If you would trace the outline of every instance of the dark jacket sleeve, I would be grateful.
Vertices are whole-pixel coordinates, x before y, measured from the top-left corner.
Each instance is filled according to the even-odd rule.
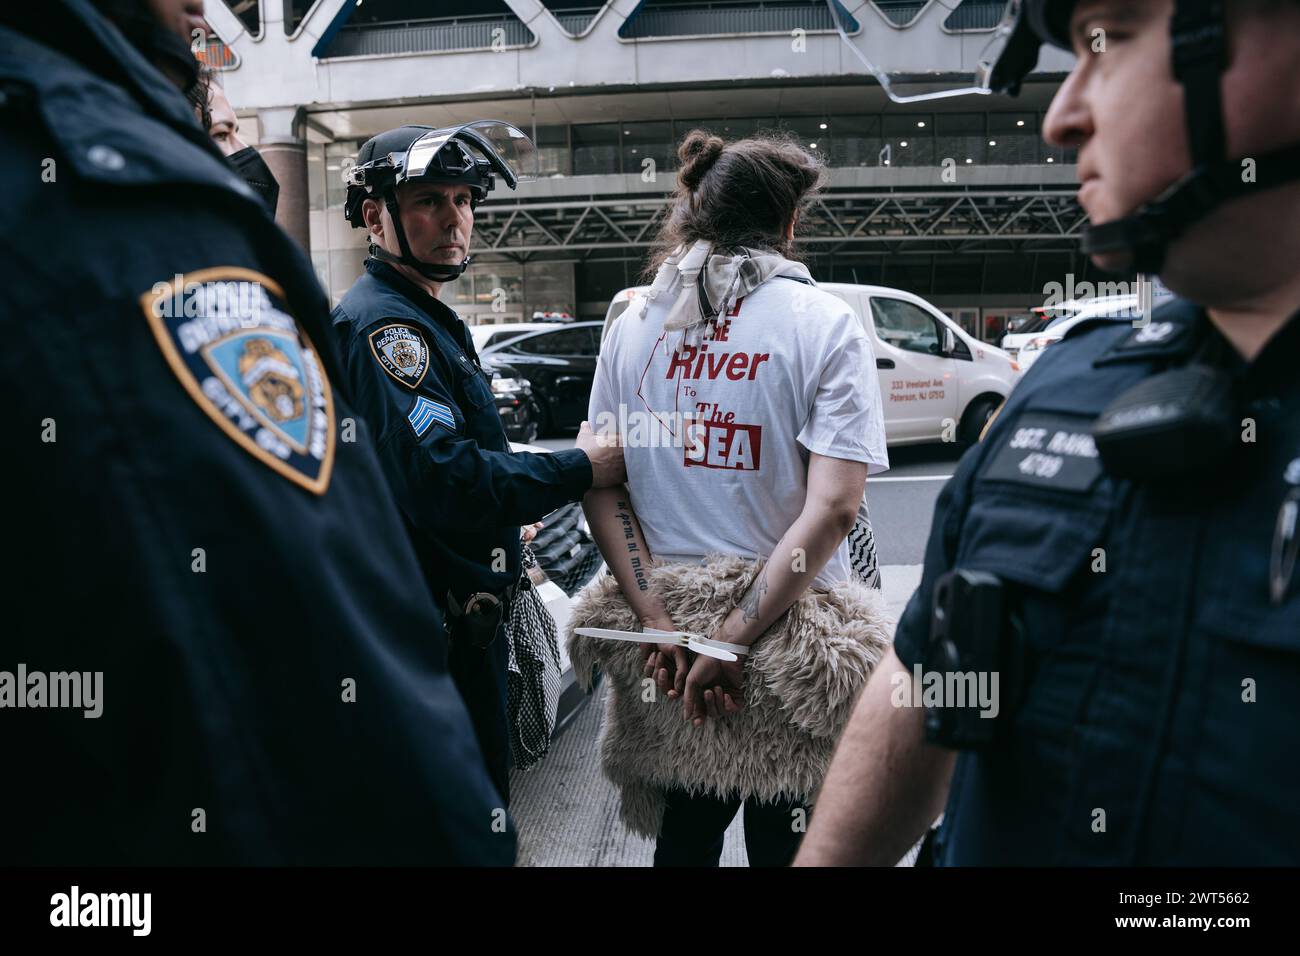
[[[357,402],[366,415],[376,439],[381,462],[401,508],[415,525],[432,533],[479,530],[535,522],[562,505],[579,499],[592,485],[592,469],[586,454],[578,449],[539,454],[485,449],[467,434],[467,419],[495,402],[490,388],[474,370],[455,369],[436,348],[430,350],[429,368],[415,388],[398,381],[386,372],[369,348],[366,332],[351,334],[345,330],[350,323],[336,322],[336,327],[346,338],[344,352]]]

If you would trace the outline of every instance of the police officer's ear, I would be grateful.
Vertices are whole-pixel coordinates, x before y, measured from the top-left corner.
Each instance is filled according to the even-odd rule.
[[[378,241],[382,241],[384,235],[383,204],[375,199],[365,198],[362,204],[362,217],[369,235]]]

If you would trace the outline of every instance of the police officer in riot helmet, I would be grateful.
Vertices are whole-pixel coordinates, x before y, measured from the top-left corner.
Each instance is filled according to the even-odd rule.
[[[501,122],[483,121],[444,129],[408,125],[382,133],[363,144],[347,176],[346,218],[354,227],[367,229],[370,249],[363,274],[334,311],[333,320],[350,383],[374,434],[387,478],[400,505],[427,580],[445,616],[450,638],[450,669],[466,701],[495,783],[506,795],[510,754],[506,698],[507,647],[501,628],[521,579],[520,528],[596,488],[623,482],[622,449],[602,446],[584,423],[575,448],[550,454],[512,453],[495,406],[488,373],[483,371],[465,322],[437,297],[443,284],[462,276],[469,264],[474,211],[500,181],[513,188],[532,166],[533,144],[520,130]]]
[[[1050,143],[1078,149],[1079,200],[1090,220],[1083,244],[1095,264],[1128,277],[1155,273],[1179,296],[1150,315],[1083,321],[1027,373],[978,444],[963,457],[936,507],[921,583],[900,620],[893,651],[874,675],[837,750],[798,863],[895,862],[944,814],[931,849],[946,864],[1288,864],[1300,859],[1300,764],[1294,759],[1300,722],[1300,573],[1296,572],[1300,502],[1300,48],[1300,3],[1290,0],[1029,0],[1010,5],[1006,47],[989,74],[993,91],[1016,93],[1045,43],[1075,52],[1078,61],[1055,96],[1043,130]]]
[[[199,13],[191,0],[49,0],[0,5],[0,170],[6,184],[3,231],[16,237],[2,261],[0,400],[13,427],[1,480],[10,562],[0,589],[7,615],[0,639],[0,749],[10,770],[0,791],[6,862],[48,865],[366,863],[511,864],[515,847],[464,707],[448,675],[442,630],[375,453],[332,354],[327,302],[303,251],[270,219],[259,195],[225,162],[184,97],[198,76],[188,43]]]

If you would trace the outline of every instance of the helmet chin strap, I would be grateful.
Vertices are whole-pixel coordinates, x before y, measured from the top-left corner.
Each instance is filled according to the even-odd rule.
[[[1170,244],[1196,223],[1205,219],[1223,203],[1300,179],[1300,143],[1254,157],[1254,176],[1246,179],[1246,159],[1228,160],[1222,103],[1222,74],[1228,62],[1224,0],[1176,0],[1171,26],[1172,70],[1175,79],[1183,86],[1185,117],[1192,171],[1162,195],[1125,218],[1086,228],[1081,249],[1088,254],[1122,254],[1119,272],[1158,273],[1164,263]]]
[[[382,261],[406,266],[414,270],[426,279],[439,282],[451,281],[459,278],[470,264],[472,256],[466,255],[460,263],[455,265],[427,263],[415,257],[411,251],[401,220],[394,192],[390,190],[384,195],[384,200],[394,226],[401,254],[396,256],[372,242],[369,251],[371,256]]]
[[[1163,265],[1170,244],[1195,224],[1207,217],[1226,202],[1300,180],[1300,143],[1255,156],[1255,176],[1249,182],[1243,178],[1245,160],[1223,162],[1212,167],[1201,167],[1176,184],[1157,200],[1141,207],[1132,216],[1085,228],[1082,247],[1087,255],[1126,253],[1126,260],[1116,271],[1133,271],[1146,274],[1157,274]]]

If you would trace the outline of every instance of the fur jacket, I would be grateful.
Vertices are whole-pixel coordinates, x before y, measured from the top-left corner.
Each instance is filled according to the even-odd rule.
[[[597,667],[606,675],[608,686],[601,737],[603,771],[620,788],[622,821],[635,833],[654,838],[662,820],[664,788],[679,786],[691,792],[767,800],[790,796],[812,803],[858,694],[891,640],[894,622],[887,617],[881,592],[851,581],[838,584],[829,592],[808,590],[772,625],[745,659],[744,711],[697,727],[682,718],[680,700],[671,700],[643,677],[639,644],[577,636],[577,626],[641,630],[613,575],[605,573],[587,585],[576,599],[567,628],[568,649],[577,682],[589,690]],[[740,600],[762,566],[743,558],[713,555],[704,564],[654,563],[649,578],[679,629],[709,636]]]

